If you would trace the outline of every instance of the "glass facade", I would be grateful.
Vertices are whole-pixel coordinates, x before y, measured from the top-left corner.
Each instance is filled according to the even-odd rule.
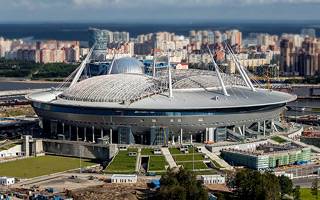
[[[91,47],[95,44],[96,44],[95,49],[98,50],[106,50],[107,48],[108,43],[114,42],[113,41],[113,37],[112,32],[107,30],[93,29],[89,29],[89,46]]]
[[[200,110],[179,110],[175,111],[143,110],[119,109],[113,109],[89,107],[76,107],[72,106],[47,104],[34,102],[33,105],[36,108],[43,110],[55,112],[71,113],[80,114],[99,115],[122,116],[193,116],[191,115],[208,116],[219,115],[237,113],[247,113],[275,109],[284,106],[284,104],[277,105],[249,107],[229,108],[206,109]]]

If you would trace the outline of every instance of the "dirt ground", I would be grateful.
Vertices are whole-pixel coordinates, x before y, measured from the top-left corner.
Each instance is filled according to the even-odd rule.
[[[152,197],[154,193],[148,189],[147,183],[144,181],[140,181],[134,184],[126,184],[124,183],[120,184],[115,184],[107,183],[101,186],[88,187],[88,188],[80,190],[75,190],[71,192],[72,197],[76,200],[88,200],[86,199],[95,200],[102,200],[106,199],[119,200],[134,200],[151,198]]]

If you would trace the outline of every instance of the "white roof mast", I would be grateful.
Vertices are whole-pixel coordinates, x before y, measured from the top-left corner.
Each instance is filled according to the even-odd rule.
[[[224,83],[220,73],[219,70],[219,68],[215,61],[212,53],[208,45],[207,47],[209,52],[214,66],[216,72],[219,80],[220,85],[222,88],[223,92],[225,96],[230,96],[227,91]]]
[[[251,88],[252,91],[256,91],[256,90],[251,81],[242,65],[241,65],[239,60],[235,54],[234,53],[231,47],[226,43],[226,46],[228,50],[231,55],[231,56],[234,61],[241,76],[245,82],[248,87]]]
[[[173,98],[172,83],[171,69],[170,58],[170,54],[168,51],[168,77],[169,91],[169,98]]]
[[[156,75],[156,57],[155,52],[154,50],[153,62],[153,66],[152,73],[154,79]]]
[[[113,58],[108,71],[108,75],[111,74],[112,70],[116,57],[118,49],[119,49],[120,44],[119,42],[116,49],[114,49],[114,53]]]
[[[90,58],[95,47],[95,43],[91,48],[86,57],[82,62],[80,65],[80,67],[72,81],[69,87],[71,87],[78,82],[79,79]]]

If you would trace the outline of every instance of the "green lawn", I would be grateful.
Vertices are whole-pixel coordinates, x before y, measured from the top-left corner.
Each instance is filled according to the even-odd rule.
[[[119,152],[108,167],[107,166],[106,172],[119,173],[133,173],[135,170],[136,161],[136,157],[134,157],[128,156],[128,153],[131,152],[137,152],[137,149],[129,149],[126,151],[119,151]]]
[[[5,176],[21,178],[30,178],[50,174],[65,171],[67,170],[79,168],[80,164],[79,158],[75,158],[58,156],[52,156],[46,155],[48,156],[33,157],[20,160],[12,161],[4,163],[0,163],[0,176]],[[81,159],[81,166],[83,167],[90,166],[96,164],[96,163],[88,159]]]
[[[204,158],[203,154],[199,153],[201,154],[197,153],[199,154],[189,154],[191,153],[187,154],[175,155],[173,157],[176,162],[183,161],[197,161],[201,160],[201,162]]]
[[[191,162],[177,162],[177,165],[183,165],[184,168],[188,170],[192,170],[193,169],[193,165],[194,166],[194,169],[208,169],[207,165],[205,164],[201,161],[200,162],[198,161],[199,162],[194,162],[195,163]]]
[[[177,154],[182,154],[182,152],[177,148],[169,148],[169,150],[172,155]]]
[[[271,138],[271,139],[279,143],[284,143],[288,141],[278,136],[274,136],[272,137]]]
[[[172,155],[179,154],[185,154],[178,149],[180,148],[169,148],[169,150]],[[195,151],[195,148],[191,147],[188,148],[189,154],[195,152],[193,153],[197,153],[199,152]]]
[[[153,150],[152,148],[142,148],[141,151],[141,155],[154,155]]]
[[[4,145],[0,147],[0,151],[7,150],[17,145],[17,143],[11,143],[7,144],[4,144]]]
[[[168,165],[166,161],[164,156],[160,155],[158,156],[150,156],[149,160],[149,164],[148,171],[156,171],[165,170],[165,165]]]
[[[311,189],[309,188],[300,188],[301,198],[303,200],[316,200],[316,197],[311,194]],[[318,194],[318,199],[320,199],[320,190]]]
[[[221,169],[219,168],[223,168],[221,165],[214,160],[211,160],[215,167]]]

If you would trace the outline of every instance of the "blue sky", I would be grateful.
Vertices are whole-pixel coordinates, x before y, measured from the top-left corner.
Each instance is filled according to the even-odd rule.
[[[300,20],[316,20],[320,19],[320,0],[0,0],[0,22],[4,23],[9,22],[44,22],[48,21],[53,22],[57,21],[100,22],[151,22],[155,21],[164,22],[184,21],[188,22],[193,21],[237,20]]]

